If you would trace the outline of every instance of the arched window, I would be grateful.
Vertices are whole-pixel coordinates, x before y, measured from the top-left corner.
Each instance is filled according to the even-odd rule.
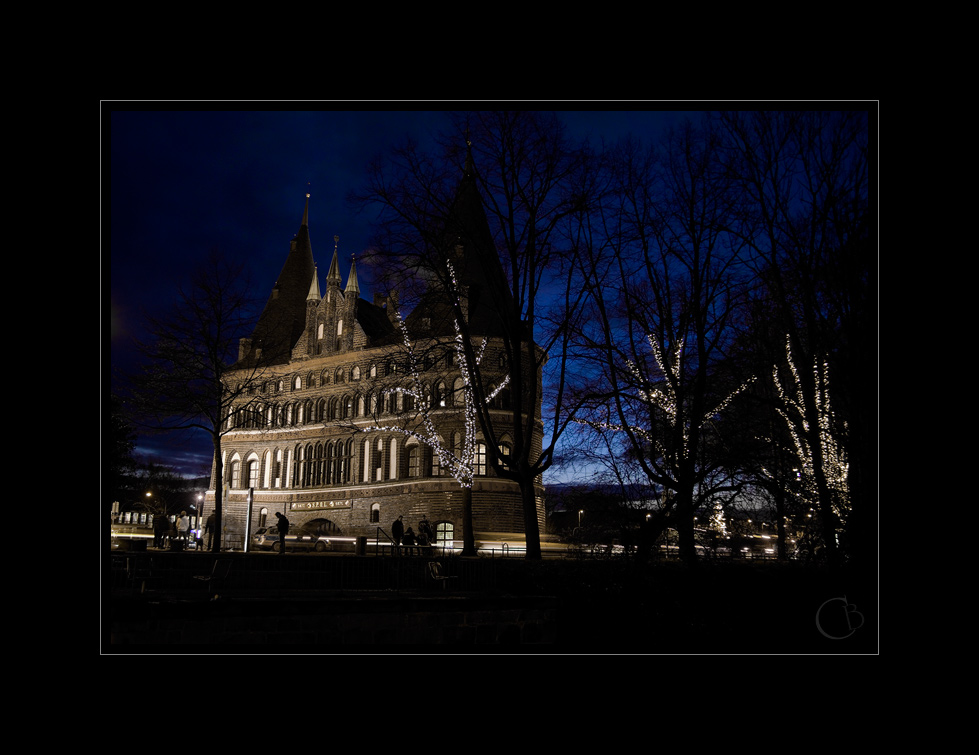
[[[358,382],[361,378],[361,372],[360,367],[355,365],[352,370],[351,379]]]
[[[329,443],[326,447],[326,456],[325,460],[326,464],[325,475],[323,480],[323,484],[330,485],[335,484],[335,471],[334,467],[336,454],[337,443]]]
[[[384,473],[384,465],[383,461],[384,455],[384,448],[383,439],[378,438],[374,452],[372,461],[375,472],[375,481],[382,481]]]
[[[330,465],[328,475],[328,484],[338,485],[345,484],[350,482],[350,474],[353,446],[353,440],[348,440],[344,441],[338,441],[331,446]]]
[[[238,488],[241,482],[240,475],[241,466],[239,459],[234,459],[231,463],[229,473],[229,478],[228,482],[231,488]]]
[[[407,473],[409,478],[420,477],[421,457],[421,448],[416,444],[410,446],[406,449],[407,459]]]
[[[322,485],[324,481],[323,479],[325,459],[324,458],[324,447],[322,443],[317,443],[315,448],[313,462],[313,468],[311,476],[311,484],[317,487]]]
[[[512,447],[510,443],[506,441],[502,441],[498,447],[501,466],[505,469],[510,469],[512,451]]]
[[[292,487],[297,488],[302,487],[303,483],[303,472],[305,464],[305,454],[302,446],[297,446],[293,452]]]
[[[389,479],[398,479],[399,475],[399,461],[398,442],[397,438],[393,438],[390,440]]]
[[[380,505],[377,503],[372,503],[370,511],[370,524],[378,524],[380,521]]]
[[[282,487],[283,466],[282,453],[282,449],[275,449],[272,462],[270,476],[271,479],[270,486],[274,488],[278,488]]]
[[[297,375],[293,381],[293,390],[300,390],[302,387],[302,382],[301,377]]]
[[[476,476],[485,476],[487,472],[487,459],[486,455],[487,449],[485,443],[480,442],[475,445],[474,472]]]

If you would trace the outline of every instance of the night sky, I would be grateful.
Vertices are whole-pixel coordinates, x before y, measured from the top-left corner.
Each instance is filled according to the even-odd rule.
[[[433,132],[449,128],[444,112],[423,110],[346,110],[372,103],[301,103],[321,110],[293,111],[163,110],[177,103],[102,103],[102,264],[111,273],[102,318],[110,334],[105,380],[111,381],[111,368],[132,366],[131,338],[139,336],[143,313],[165,314],[196,262],[214,248],[244,260],[263,300],[268,296],[288,253],[289,243],[300,226],[307,189],[310,194],[309,227],[314,256],[322,279],[332,257],[334,235],[338,234],[342,277],[346,278],[351,253],[359,256],[370,238],[370,218],[357,216],[345,201],[349,192],[363,187],[365,168],[372,158],[411,136],[424,144]],[[633,110],[560,111],[572,137],[612,141],[628,134],[652,140],[686,114],[651,103],[608,103]],[[210,463],[210,440],[140,435],[138,454],[192,476],[206,474]],[[373,292],[370,269],[357,265],[362,294],[368,300]]]

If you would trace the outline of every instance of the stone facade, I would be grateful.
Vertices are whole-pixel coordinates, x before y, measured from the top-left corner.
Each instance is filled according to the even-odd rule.
[[[239,545],[247,532],[275,522],[275,512],[285,513],[294,529],[301,527],[337,537],[384,536],[398,515],[417,532],[418,522],[426,517],[441,540],[462,543],[463,488],[443,465],[434,449],[404,431],[422,428],[426,415],[438,432],[444,448],[459,450],[467,428],[463,384],[454,337],[431,327],[430,317],[411,312],[404,322],[424,323],[428,330],[404,338],[393,299],[376,294],[370,302],[362,298],[354,260],[344,286],[340,276],[337,238],[322,294],[309,240],[308,197],[302,223],[252,339],[243,339],[239,353],[242,379],[249,381],[222,443],[224,487],[223,526],[228,544]],[[473,523],[477,539],[522,540],[524,525],[518,485],[496,476],[480,445],[472,487]],[[507,376],[502,341],[489,333],[480,339],[485,388],[491,393]],[[514,420],[506,389],[493,396],[491,416],[503,427]],[[539,453],[542,435],[539,400],[536,408],[534,444]],[[538,522],[544,531],[543,489],[538,487]],[[505,432],[496,431],[501,448],[511,443]],[[248,367],[264,357],[266,365],[257,372]],[[215,475],[207,498],[213,504]],[[417,389],[413,395],[404,391],[409,384]]]

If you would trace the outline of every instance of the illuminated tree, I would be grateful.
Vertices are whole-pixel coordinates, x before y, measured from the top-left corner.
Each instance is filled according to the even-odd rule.
[[[729,354],[747,283],[739,259],[744,243],[730,230],[737,213],[737,200],[718,158],[718,141],[708,122],[698,127],[690,122],[650,149],[631,139],[623,142],[608,154],[610,178],[599,218],[582,229],[582,247],[588,250],[586,279],[590,308],[581,337],[583,349],[591,355],[592,392],[589,413],[579,413],[578,419],[621,436],[623,453],[642,469],[650,484],[663,491],[659,528],[675,527],[679,533],[681,556],[689,562],[695,561],[694,518],[699,506],[713,499],[711,484],[723,459],[720,414],[744,388],[745,380]]]
[[[521,496],[527,559],[540,559],[540,480],[554,460],[555,450],[573,413],[567,389],[574,319],[580,315],[583,289],[567,259],[573,251],[565,233],[569,219],[586,207],[590,188],[582,150],[569,143],[555,114],[522,111],[451,114],[453,130],[441,159],[410,144],[393,151],[388,161],[376,164],[362,202],[373,210],[380,207],[379,235],[374,254],[375,268],[406,301],[416,287],[446,295],[443,322],[456,324],[462,337],[468,383],[474,392],[474,414],[487,448],[487,460],[498,477],[515,482]],[[491,410],[484,394],[491,384],[474,352],[484,335],[500,340],[509,381],[509,408]],[[451,273],[446,261],[457,263]]]
[[[408,360],[409,371],[407,385],[398,385],[388,391],[403,396],[400,405],[414,407],[416,420],[413,424],[375,425],[358,428],[361,432],[397,433],[426,445],[438,458],[441,469],[447,471],[459,484],[463,494],[463,556],[476,556],[472,509],[472,486],[476,474],[477,440],[480,436],[477,414],[477,401],[491,402],[509,383],[509,377],[505,377],[493,391],[478,399],[470,379],[471,372],[467,365],[467,351],[457,320],[454,324],[456,336],[452,346],[462,381],[461,395],[462,401],[463,435],[461,444],[454,448],[445,442],[445,434],[436,424],[434,412],[439,407],[432,402],[432,396],[422,383],[419,366],[420,362],[404,321],[398,312],[398,322]],[[484,354],[487,340],[483,340],[475,355],[477,366]]]
[[[781,400],[778,412],[785,422],[797,462],[803,500],[830,521],[822,524],[823,529],[835,541],[841,531],[845,530],[850,509],[849,482],[849,465],[841,435],[846,433],[845,423],[840,424],[832,409],[829,380],[829,368],[825,360],[816,360],[812,367],[812,383],[815,387],[816,422],[814,426],[805,407],[804,383],[792,357],[791,341],[786,338],[786,360],[789,377],[784,380],[777,365],[773,371],[773,380]],[[824,507],[820,490],[824,485],[830,492],[829,505]]]
[[[869,499],[872,474],[876,397],[876,339],[872,297],[874,268],[869,232],[870,163],[868,113],[855,109],[846,111],[732,112],[719,113],[714,120],[723,141],[724,167],[741,192],[743,208],[738,233],[750,251],[745,257],[759,284],[755,295],[764,302],[764,331],[775,334],[775,343],[759,344],[768,353],[782,348],[780,341],[787,333],[792,348],[787,366],[792,376],[778,380],[791,409],[794,452],[808,459],[809,479],[805,487],[821,516],[823,546],[831,565],[853,553],[839,553],[841,543],[859,543],[866,563],[873,564],[872,509]],[[835,449],[821,437],[831,392],[835,409],[846,422],[846,435],[835,434]],[[838,541],[840,520],[838,477],[844,459],[847,470],[846,536]],[[831,367],[834,383],[830,385],[826,377]],[[795,369],[794,365],[813,365],[813,369]]]

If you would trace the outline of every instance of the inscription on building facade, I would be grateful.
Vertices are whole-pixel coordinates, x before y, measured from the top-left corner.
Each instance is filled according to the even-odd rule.
[[[290,510],[295,511],[329,510],[344,509],[351,509],[351,501],[347,500],[330,500],[328,501],[295,501],[290,504]]]

